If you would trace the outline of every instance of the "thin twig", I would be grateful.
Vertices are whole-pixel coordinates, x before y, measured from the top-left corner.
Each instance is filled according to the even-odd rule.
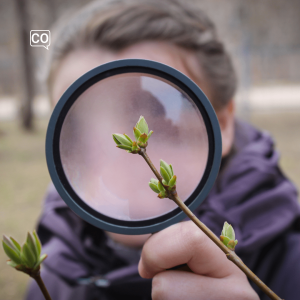
[[[48,291],[40,275],[40,272],[38,272],[33,275],[30,276],[34,279],[35,279],[35,280],[40,288],[40,289],[42,292],[46,300],[52,300]]]
[[[199,220],[178,196],[176,190],[170,192],[162,182],[162,177],[156,169],[146,152],[146,148],[141,148],[141,152],[140,150],[139,153],[145,160],[161,184],[165,187],[168,198],[174,201],[191,220],[212,240],[226,255],[229,260],[231,261],[245,273],[247,277],[253,281],[261,290],[273,300],[283,300],[279,297],[264,283],[249,269],[237,255],[234,251],[227,248],[213,232],[203,223]]]

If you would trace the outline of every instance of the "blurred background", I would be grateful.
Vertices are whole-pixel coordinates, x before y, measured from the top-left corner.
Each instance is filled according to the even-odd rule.
[[[34,228],[40,213],[42,199],[50,179],[47,169],[44,152],[45,135],[51,109],[45,90],[38,71],[43,63],[46,48],[32,48],[29,44],[29,30],[51,30],[51,24],[65,12],[90,2],[86,0],[0,0],[0,213],[0,233],[10,234],[22,242],[25,237],[26,231]],[[217,26],[221,38],[225,43],[232,56],[239,80],[239,87],[236,98],[238,116],[260,128],[269,131],[275,139],[277,148],[281,155],[280,163],[285,173],[300,188],[300,33],[300,0],[294,0],[276,0],[254,1],[232,0],[188,0],[196,3],[210,16]],[[28,280],[27,276],[15,271],[6,265],[6,258],[1,246],[0,255],[0,300],[22,299]]]

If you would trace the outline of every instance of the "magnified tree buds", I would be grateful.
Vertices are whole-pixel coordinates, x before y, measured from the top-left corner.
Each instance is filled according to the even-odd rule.
[[[136,125],[133,129],[133,132],[137,142],[138,146],[145,148],[147,147],[147,142],[152,134],[153,133],[152,129],[149,133],[148,125],[144,117],[142,116],[141,115]]]
[[[169,165],[164,161],[161,158],[160,163],[160,173],[163,178],[163,184],[167,186],[169,190],[172,190],[176,184],[176,179],[177,179],[176,175],[174,175],[173,169],[171,164]]]
[[[236,245],[237,245],[238,241],[236,240],[235,239],[235,233],[233,228],[232,225],[228,224],[228,222],[225,222],[223,228],[220,238],[224,245],[226,245],[229,249],[234,250]]]
[[[9,238],[4,234],[2,244],[5,252],[10,259],[7,264],[16,269],[24,272],[28,274],[32,272],[37,272],[40,268],[41,263],[46,259],[47,255],[45,254],[41,255],[42,246],[38,237],[35,231],[32,233],[28,233],[26,241],[22,247],[20,245],[16,240],[11,237]]]
[[[163,178],[162,182],[163,186],[159,181],[159,180],[152,178],[149,183],[149,187],[156,193],[158,193],[158,197],[161,198],[166,198],[166,192],[165,188],[169,188],[167,189],[170,190],[175,189],[176,181],[176,175],[174,175],[172,165],[168,165],[165,161],[161,160],[160,161],[160,173]]]
[[[156,193],[157,193],[159,198],[166,198],[166,191],[162,184],[157,179],[151,178],[150,182],[149,183],[149,187]]]
[[[133,132],[136,140],[132,141],[130,137],[126,134],[114,134],[112,135],[114,140],[117,145],[118,148],[125,150],[129,153],[138,153],[140,150],[140,148],[146,148],[147,146],[147,142],[152,134],[153,130],[148,133],[148,126],[146,121],[144,117],[140,116],[139,120],[136,125],[133,129]]]

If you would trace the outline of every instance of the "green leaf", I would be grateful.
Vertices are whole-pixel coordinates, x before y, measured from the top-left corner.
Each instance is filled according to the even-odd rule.
[[[33,268],[37,261],[34,255],[29,246],[25,243],[22,248],[21,253],[21,257],[26,266],[30,268]]]
[[[18,264],[13,261],[7,261],[7,264],[12,267],[15,268]]]
[[[133,142],[130,137],[126,134],[124,134],[124,135],[131,144],[131,146]]]
[[[158,181],[157,188],[158,186],[159,191],[164,193],[165,191],[165,190],[162,184]]]
[[[159,198],[161,199],[166,198],[166,196],[165,191],[161,191],[158,195],[158,199]]]
[[[39,255],[38,250],[36,245],[35,240],[31,233],[28,232],[27,237],[27,238],[26,242],[29,247],[34,255],[35,256],[35,260],[36,262],[39,258]]]
[[[34,265],[33,269],[35,269],[40,266],[43,261],[47,258],[47,254],[42,254],[44,255],[41,255],[39,259],[35,265]]]
[[[227,245],[228,248],[232,250],[236,249],[235,248],[235,244],[236,245],[234,240],[230,240]]]
[[[164,185],[168,185],[168,181],[167,183],[163,178],[162,182]]]
[[[157,185],[151,182],[149,182],[149,187],[156,193],[160,193],[160,191],[157,186]]]
[[[130,151],[132,150],[132,147],[130,146],[124,145],[120,144],[122,145],[117,145],[118,148]]]
[[[153,132],[152,129],[147,136],[146,142],[147,141],[148,141],[151,136]]]
[[[150,181],[152,183],[156,185],[157,185],[159,181],[157,179],[151,178]]]
[[[17,249],[9,238],[5,235],[3,235],[3,240],[8,246],[14,250],[18,250]]]
[[[148,133],[148,125],[144,117],[142,116],[141,115],[136,125],[136,128],[139,129],[141,133],[149,134]]]
[[[114,134],[114,137],[123,145],[130,146],[130,147],[132,146],[132,142],[131,142],[122,134]]]
[[[169,175],[166,170],[165,170],[163,166],[162,167],[161,165],[160,170],[161,175],[165,181],[169,183],[170,179]]]
[[[3,248],[7,256],[14,262],[18,264],[20,264],[22,261],[19,255],[16,250],[15,251],[13,247],[12,249],[4,240],[2,242]]]
[[[140,149],[140,148],[135,140],[134,142],[133,140],[132,147],[132,151],[136,151]]]
[[[35,230],[33,232],[34,239],[35,237],[35,241],[37,248],[39,257],[41,255],[42,245],[37,234]]]
[[[20,252],[21,250],[21,246],[20,245],[14,238],[10,237],[10,239],[14,245],[16,249]]]
[[[139,138],[138,141],[144,143],[146,143],[147,139],[147,134],[143,133],[142,133]]]
[[[170,180],[169,182],[169,186],[172,187],[176,184],[176,180],[177,178],[175,174]]]
[[[229,225],[226,230],[226,236],[231,240],[235,240],[235,233],[233,227],[230,225]]]
[[[172,173],[171,177],[174,176],[173,168],[171,164],[169,166],[171,170],[171,175]]]
[[[134,127],[133,130],[134,135],[136,139],[137,140],[138,140],[141,134],[142,134],[138,128]]]
[[[228,246],[228,244],[230,240],[228,237],[222,235],[221,234],[220,239],[224,245]]]
[[[221,235],[224,236],[226,236],[227,227],[229,226],[228,222],[226,220],[225,223],[224,223]]]
[[[112,136],[116,144],[119,145],[121,144],[117,139],[115,136],[115,134],[112,134]]]
[[[161,159],[160,160],[160,166],[163,167],[169,176],[169,181],[170,179],[173,175],[172,174],[172,169],[170,167],[170,165],[169,165],[164,161]]]

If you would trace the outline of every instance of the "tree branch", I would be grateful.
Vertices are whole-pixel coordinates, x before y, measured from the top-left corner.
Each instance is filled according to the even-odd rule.
[[[162,183],[162,178],[150,159],[146,152],[146,148],[142,148],[138,153],[142,156],[149,166],[161,184],[165,187],[166,193],[169,199],[173,200],[190,219],[211,239],[226,255],[229,260],[231,261],[245,273],[247,277],[253,281],[261,290],[273,300],[282,300],[246,266],[233,250],[231,250],[223,244],[217,236],[203,223],[198,219],[179,197],[176,191],[177,190],[169,191],[167,187]]]

